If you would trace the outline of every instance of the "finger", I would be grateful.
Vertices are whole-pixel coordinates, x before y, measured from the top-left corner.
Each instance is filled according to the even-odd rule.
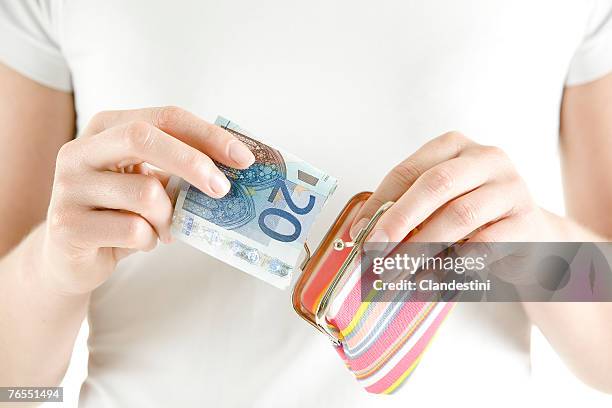
[[[208,194],[213,197],[221,197],[229,191],[230,187],[229,181],[210,158],[198,150],[167,134],[155,127],[145,122],[134,122],[109,129],[90,137],[79,141],[87,152],[95,152],[95,154],[86,153],[82,155],[86,163],[94,168],[112,170],[132,164],[138,164],[144,161],[186,180]]]
[[[153,228],[145,219],[138,215],[133,213],[111,210],[86,210],[77,215],[71,220],[69,228],[66,228],[69,242],[76,247],[86,249],[109,248],[123,248],[136,250],[149,251],[156,247],[158,237]]]
[[[84,191],[77,196],[78,204],[99,209],[109,209],[124,210],[141,215],[145,219],[151,224],[162,241],[168,244],[171,240],[170,228],[173,210],[171,202],[162,184],[156,177],[140,174],[122,174],[111,172],[99,172],[87,177],[83,181]]]
[[[538,226],[531,221],[529,217],[526,216],[527,212],[520,212],[516,214],[512,214],[486,226],[471,236],[467,243],[475,243],[490,244],[512,242],[528,242],[537,232]]]
[[[382,182],[366,202],[356,216],[350,236],[355,237],[359,231],[383,204],[389,201],[397,201],[402,195],[421,175],[434,166],[458,156],[465,147],[474,143],[458,132],[449,132],[425,144],[412,155],[395,167],[390,173],[386,175]]]
[[[521,217],[511,215],[491,223],[479,229],[464,243],[456,248],[457,255],[461,257],[466,257],[481,256],[487,259],[487,265],[490,265],[511,254],[512,247],[504,243],[519,241],[524,240],[521,230],[525,230],[524,224]]]
[[[166,187],[170,179],[170,175],[166,172],[152,169],[149,169],[149,172],[146,174],[158,179],[164,188]]]
[[[488,181],[490,177],[488,164],[485,160],[478,161],[468,157],[457,157],[436,166],[426,171],[381,217],[376,226],[374,232],[378,235],[375,239],[382,240],[386,239],[391,242],[399,242],[411,231],[447,202],[476,188]]]
[[[142,163],[132,166],[134,170],[129,173],[134,173],[141,174],[154,177],[160,181],[165,188],[168,182],[171,176],[167,173],[161,170],[157,170],[149,166],[145,163]]]
[[[508,195],[513,195],[513,189],[506,183],[501,184],[485,184],[478,188],[449,202],[429,218],[425,223],[420,226],[418,232],[409,240],[416,242],[443,242],[454,243],[466,237],[482,226],[510,215],[516,209],[513,201],[508,199]]]
[[[83,135],[93,135],[114,127],[137,121],[143,121],[153,126],[191,146],[207,154],[214,159],[229,166],[243,169],[249,167],[255,160],[254,156],[247,146],[227,131],[218,126],[209,123],[190,112],[177,107],[168,106],[131,110],[101,112],[93,118]]]

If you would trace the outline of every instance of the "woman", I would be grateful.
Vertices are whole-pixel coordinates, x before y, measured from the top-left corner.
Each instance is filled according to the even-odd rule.
[[[519,397],[528,373],[530,324],[537,324],[579,378],[594,387],[611,393],[612,307],[608,304],[460,304],[445,323],[424,359],[399,394],[387,399],[365,394],[350,377],[327,342],[294,315],[287,295],[180,243],[171,243],[169,230],[172,208],[163,188],[164,177],[142,165],[148,163],[182,177],[216,198],[227,192],[228,183],[210,159],[240,168],[250,165],[253,156],[229,134],[205,121],[220,113],[235,119],[271,145],[279,145],[339,178],[342,184],[311,235],[315,243],[346,199],[358,191],[378,188],[359,218],[367,219],[382,201],[398,201],[378,224],[371,239],[396,241],[426,218],[429,226],[414,238],[425,241],[454,241],[487,224],[478,238],[485,241],[606,241],[612,234],[610,164],[612,160],[612,5],[604,0],[580,1],[406,1],[380,4],[318,1],[301,4],[272,0],[253,4],[241,1],[217,3],[186,0],[180,2],[28,0],[0,4],[0,78],[1,152],[0,253],[0,385],[55,385],[62,380],[81,321],[89,316],[89,375],[80,392],[83,406],[332,406],[403,405],[427,401],[483,404],[493,395],[512,389]],[[567,216],[555,215],[542,207],[562,210],[556,155],[560,135]]]

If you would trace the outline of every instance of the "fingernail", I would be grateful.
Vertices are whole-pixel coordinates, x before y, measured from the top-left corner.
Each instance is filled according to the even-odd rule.
[[[371,243],[387,243],[389,242],[389,238],[385,231],[381,229],[377,229],[373,231],[373,232],[369,237],[366,242]]]
[[[235,140],[230,143],[229,148],[229,155],[232,160],[240,165],[249,166],[254,162],[255,158],[252,152],[243,144]]]
[[[220,196],[224,196],[229,191],[230,187],[230,183],[228,179],[221,173],[213,173],[210,180],[210,187],[212,191],[216,194]]]
[[[351,239],[355,239],[361,229],[362,229],[366,226],[368,222],[368,218],[362,218],[351,228],[349,233],[351,238]]]

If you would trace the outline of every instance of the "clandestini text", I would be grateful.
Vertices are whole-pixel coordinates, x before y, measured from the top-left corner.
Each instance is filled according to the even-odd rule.
[[[484,281],[473,280],[466,282],[453,281],[441,282],[430,279],[424,279],[417,282],[412,280],[404,279],[398,281],[386,282],[380,279],[378,279],[373,281],[373,289],[380,291],[458,291],[489,291],[492,283],[488,279]]]

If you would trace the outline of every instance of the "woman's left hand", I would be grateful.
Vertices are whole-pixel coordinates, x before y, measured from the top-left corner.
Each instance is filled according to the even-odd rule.
[[[419,242],[456,242],[470,235],[470,241],[482,242],[543,241],[560,239],[553,231],[553,217],[535,204],[524,182],[505,153],[500,148],[481,145],[456,132],[450,132],[430,141],[405,160],[393,168],[359,212],[351,231],[353,238],[383,203],[395,200],[394,205],[382,216],[369,236],[369,242],[400,242],[418,225],[418,231],[408,240]]]

